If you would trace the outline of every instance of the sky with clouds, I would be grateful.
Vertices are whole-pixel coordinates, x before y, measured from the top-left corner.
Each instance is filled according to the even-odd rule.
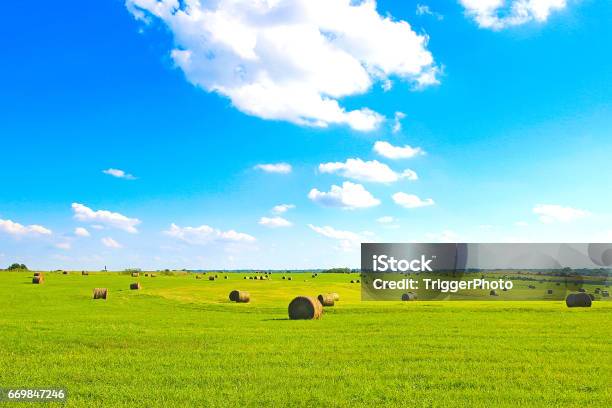
[[[0,65],[0,138],[3,162],[0,183],[0,265],[18,262],[39,269],[166,268],[214,269],[358,267],[360,242],[591,242],[612,240],[612,175],[611,38],[612,3],[589,0],[484,0],[428,1],[269,0],[115,0],[82,5],[47,3],[33,8],[22,1],[5,4],[0,26],[4,63]]]

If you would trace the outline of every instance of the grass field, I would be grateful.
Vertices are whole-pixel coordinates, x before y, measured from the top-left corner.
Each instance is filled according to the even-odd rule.
[[[229,278],[211,281],[186,275],[133,278],[126,274],[94,273],[90,275],[47,273],[44,285],[31,285],[31,273],[0,272],[0,387],[65,387],[68,391],[67,407],[309,406],[341,407],[366,406],[514,407],[521,406],[612,406],[612,302],[595,301],[592,308],[569,309],[560,301],[522,302],[360,302],[360,285],[349,283],[352,275],[322,274],[313,280],[310,274],[291,274],[293,281],[282,280],[276,273],[270,281],[243,280],[244,274],[228,274]],[[332,291],[340,293],[341,299],[333,308],[326,308],[323,318],[317,321],[287,321],[287,305],[295,295],[315,295]],[[250,291],[252,299],[250,304],[231,304],[226,296],[232,288]],[[91,300],[93,287],[108,287],[110,292],[109,300]],[[139,280],[144,289],[130,292],[129,283]],[[28,406],[24,403],[4,403],[4,406]]]

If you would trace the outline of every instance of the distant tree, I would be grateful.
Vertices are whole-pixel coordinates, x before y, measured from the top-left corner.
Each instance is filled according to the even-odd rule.
[[[351,269],[347,268],[331,268],[333,269],[324,270],[323,273],[350,273],[351,271]]]
[[[13,263],[13,264],[8,267],[7,270],[28,270],[27,266],[24,264]]]

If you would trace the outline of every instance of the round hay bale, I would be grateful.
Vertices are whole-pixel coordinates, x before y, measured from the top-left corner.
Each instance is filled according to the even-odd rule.
[[[218,278],[218,275],[216,274],[213,276],[216,278]]]
[[[215,280],[215,276],[209,276],[209,281],[214,281]]]
[[[149,274],[147,273],[145,273],[145,277],[149,277]]]
[[[249,292],[236,290],[234,290],[230,292],[229,296],[229,300],[234,302],[241,303],[246,303],[250,302],[250,296]]]
[[[353,280],[350,281],[351,285],[352,284],[356,282]]]
[[[301,320],[318,319],[322,316],[323,308],[321,304],[318,300],[311,297],[302,296],[298,296],[291,301],[288,307],[289,318],[293,320]]]
[[[604,290],[604,291],[601,292],[602,297],[609,297],[609,292]]]
[[[548,296],[549,295],[553,294],[553,290],[552,289],[548,289],[547,292]]]
[[[594,291],[595,294],[599,294],[601,293],[601,289],[600,288],[596,288]]]
[[[529,285],[528,288],[531,289],[535,289],[535,286],[533,285]]]
[[[284,276],[281,278],[284,280],[287,278]]]
[[[416,300],[416,296],[414,293],[410,292],[402,294],[401,299],[403,301],[412,301]]]
[[[497,291],[495,290],[491,290],[489,294],[491,296],[498,296]]]
[[[34,276],[32,279],[32,283],[35,284],[42,284],[44,281],[44,276],[42,275],[38,275],[40,276]]]
[[[333,296],[335,302],[339,301],[340,299],[340,297],[338,293],[333,292],[333,293],[330,294]]]
[[[245,280],[248,278],[245,276],[242,278]]]
[[[157,275],[153,273],[152,274],[151,272],[150,277],[156,277]]]
[[[68,271],[63,271],[62,274],[67,275],[68,275]]]
[[[131,275],[133,277],[139,277],[139,273],[137,272],[132,272]]]
[[[224,279],[227,280],[228,278],[228,276],[224,276]]]
[[[584,288],[580,288],[579,287],[578,292],[582,293],[586,293],[586,290]]]
[[[288,277],[288,280],[292,280],[292,277]]]
[[[317,298],[321,305],[326,307],[333,306],[334,306],[334,299],[333,294],[329,293],[330,294],[319,294]]]
[[[95,288],[94,291],[93,295],[93,299],[102,299],[106,300],[108,295],[108,289],[106,288]]]
[[[356,283],[360,283],[360,280],[358,279],[357,278]]]
[[[141,289],[141,285],[138,281],[137,283],[131,283],[130,285],[130,289],[133,290],[139,290]]]
[[[86,271],[82,271],[81,274],[82,276],[86,276],[90,274]]]
[[[585,293],[573,293],[568,295],[566,299],[566,303],[567,307],[591,307],[592,301],[590,297]]]
[[[595,295],[593,294],[588,294],[589,298],[590,296],[591,301],[594,301],[595,299]]]

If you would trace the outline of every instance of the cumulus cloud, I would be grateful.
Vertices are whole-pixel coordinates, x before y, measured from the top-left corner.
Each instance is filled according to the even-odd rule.
[[[207,225],[203,225],[198,227],[181,227],[173,223],[172,223],[169,230],[164,231],[165,234],[176,239],[195,245],[204,245],[217,242],[242,242],[246,243],[253,242],[256,240],[253,236],[245,233],[241,233],[234,230],[223,231],[211,227]]]
[[[395,172],[388,166],[375,160],[371,161],[364,161],[358,158],[349,158],[345,163],[339,162],[335,162],[323,163],[318,166],[321,173],[338,173],[344,177],[366,182],[387,183],[392,183],[404,178],[413,181],[418,179],[417,173],[412,170],[407,169],[400,173]]]
[[[401,131],[402,127],[401,121],[406,115],[402,112],[397,111],[399,112],[395,112],[393,125],[392,129],[392,133],[397,133]]]
[[[116,249],[122,248],[122,245],[120,244],[112,238],[110,237],[105,237],[101,239],[101,243],[105,246],[109,248]]]
[[[293,225],[291,222],[281,217],[261,217],[259,221],[259,224],[266,227],[270,228],[289,227]]]
[[[103,170],[103,173],[114,177],[119,178],[130,180],[134,180],[137,178],[136,177],[132,175],[127,173],[124,171],[119,169],[109,168],[110,169]]]
[[[408,145],[404,145],[403,147],[398,146],[394,146],[388,142],[382,141],[377,141],[374,145],[374,151],[380,155],[389,159],[405,159],[414,157],[419,155],[423,155],[426,153],[419,147],[412,147]]]
[[[416,195],[412,194],[408,194],[403,192],[400,192],[393,194],[392,198],[395,203],[403,207],[408,209],[428,206],[431,206],[435,204],[432,198],[428,198],[423,200]]]
[[[416,9],[416,15],[421,16],[426,15],[431,16],[435,18],[440,21],[445,17],[441,14],[432,10],[428,5],[422,4],[417,4]]]
[[[315,188],[310,191],[308,195],[309,199],[322,205],[332,207],[338,207],[346,209],[351,209],[366,208],[376,206],[380,204],[380,200],[373,197],[371,193],[366,190],[361,184],[357,184],[346,181],[341,186],[332,185],[330,192],[322,192]]]
[[[377,222],[383,224],[389,224],[395,222],[395,218],[391,216],[384,216],[377,219]]]
[[[518,227],[527,227],[529,224],[527,222],[523,221],[516,221],[514,225]]]
[[[295,205],[291,204],[281,204],[273,207],[272,210],[273,213],[280,214],[284,213],[290,209],[296,208],[295,207]]]
[[[551,13],[565,8],[567,4],[567,0],[459,0],[465,9],[467,15],[474,19],[481,28],[486,28],[495,30],[499,30],[510,27],[520,25],[533,21],[541,23],[546,22]]]
[[[69,242],[63,242],[55,244],[55,247],[62,250],[70,250],[71,248],[71,243]]]
[[[330,226],[319,227],[311,224],[307,225],[316,233],[325,237],[333,239],[338,241],[339,245],[339,249],[349,251],[357,248],[364,239],[360,234],[354,232],[348,231],[337,230]]]
[[[539,215],[539,219],[544,223],[564,222],[570,222],[587,217],[591,215],[589,211],[559,205],[543,204],[538,204],[533,209],[533,213]]]
[[[73,203],[72,207],[74,214],[74,218],[83,222],[98,223],[125,231],[131,233],[137,233],[138,231],[135,227],[141,223],[139,219],[127,217],[119,213],[112,212],[105,210],[99,210],[95,211],[79,203]]]
[[[51,235],[52,231],[48,229],[43,226],[34,224],[25,226],[19,223],[8,220],[0,219],[0,231],[13,236],[20,237],[30,236]]]
[[[81,227],[77,227],[76,229],[75,227],[74,233],[76,236],[83,237],[89,237],[90,235],[89,231],[85,228]]]
[[[415,33],[409,23],[378,13],[375,0],[354,1],[346,0],[271,0],[253,1],[243,0],[189,1],[167,0],[126,0],[127,8],[135,18],[149,23],[155,20],[164,22],[173,34],[175,47],[170,54],[174,62],[194,85],[229,98],[234,106],[241,111],[264,119],[283,120],[302,125],[325,127],[334,124],[345,124],[356,130],[365,131],[375,129],[383,119],[381,115],[365,107],[349,111],[340,105],[339,98],[365,93],[378,81],[389,87],[395,78],[411,82],[422,83],[422,79],[435,72],[434,60],[427,46],[427,35]]]
[[[286,163],[276,163],[274,164],[259,164],[254,167],[255,169],[265,171],[263,172],[272,173],[287,174],[291,172],[292,171],[292,167],[290,164]]]

